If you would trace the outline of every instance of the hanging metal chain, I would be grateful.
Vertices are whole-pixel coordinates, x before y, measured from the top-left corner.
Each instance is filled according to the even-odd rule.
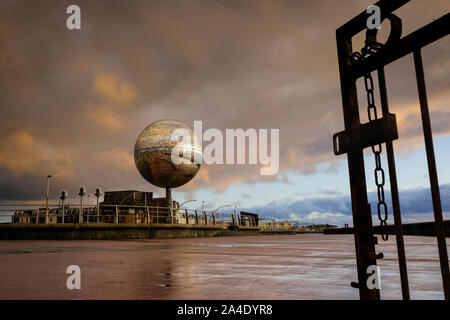
[[[375,160],[375,170],[374,168],[375,183],[377,187],[377,195],[378,199],[377,210],[378,218],[380,222],[381,236],[384,241],[388,240],[387,226],[388,212],[387,206],[385,202],[384,186],[385,184],[385,174],[381,164],[382,144],[378,144],[371,147]],[[377,109],[375,103],[373,78],[370,72],[364,76],[364,83],[367,96],[367,110],[369,122],[374,121],[378,119]],[[355,61],[363,60],[366,56],[378,50],[382,46],[378,43],[374,43],[366,41],[365,47],[360,52],[354,52],[352,56]]]

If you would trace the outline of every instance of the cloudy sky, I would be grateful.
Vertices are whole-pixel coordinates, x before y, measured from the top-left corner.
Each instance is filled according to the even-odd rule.
[[[0,201],[44,200],[45,192],[45,176],[52,173],[51,197],[57,199],[59,189],[66,188],[72,196],[84,184],[90,193],[98,186],[105,190],[132,189],[153,191],[161,196],[164,191],[148,184],[135,169],[133,157],[134,142],[145,126],[159,119],[176,119],[192,127],[194,120],[203,120],[203,128],[280,129],[280,172],[274,176],[259,176],[259,166],[241,165],[225,165],[203,166],[193,181],[173,192],[176,200],[196,199],[199,207],[204,200],[208,209],[229,203],[270,216],[318,222],[352,223],[346,156],[333,156],[331,134],[343,130],[343,121],[334,30],[370,5],[373,1],[353,0],[335,1],[268,0],[248,1],[213,0],[171,1],[75,1],[81,7],[81,30],[66,29],[66,8],[74,1],[23,1],[1,0],[0,8]],[[395,143],[402,206],[406,221],[422,221],[431,219],[431,204],[418,101],[412,57],[408,56],[390,65],[386,70],[391,111],[397,114],[400,139]],[[450,38],[446,37],[423,49],[423,54],[444,211],[450,212],[450,170],[447,165],[450,157]],[[443,0],[416,0],[397,11],[403,22],[404,35],[411,32],[450,11],[450,2]],[[367,151],[366,172],[370,199],[374,200],[373,158]],[[366,122],[364,96],[360,90],[361,121]],[[360,35],[354,39],[354,47],[359,49],[362,44]],[[381,34],[390,27],[382,25]]]

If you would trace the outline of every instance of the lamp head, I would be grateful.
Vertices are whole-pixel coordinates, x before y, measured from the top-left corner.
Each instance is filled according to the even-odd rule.
[[[79,188],[81,189],[80,190],[78,195],[81,196],[83,196],[87,194],[86,188],[83,186]]]

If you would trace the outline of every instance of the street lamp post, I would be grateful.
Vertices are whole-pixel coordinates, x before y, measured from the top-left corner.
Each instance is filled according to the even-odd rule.
[[[179,209],[185,204],[191,202],[195,202],[198,200],[192,199],[194,200],[189,200],[185,201],[179,205],[178,209]],[[186,218],[185,216],[186,222],[186,224],[189,224],[189,220],[188,213],[187,209],[185,210]]]
[[[82,200],[84,195],[86,195],[86,189],[83,185],[80,189],[79,194],[78,194],[80,197],[80,206],[79,219],[79,223],[82,223],[83,217],[83,207]]]
[[[95,194],[96,198],[96,202],[97,218],[97,223],[99,223],[99,219],[100,215],[99,210],[99,198],[103,193],[101,189],[102,188],[97,188]]]
[[[233,205],[228,204],[226,205],[224,205],[217,208],[212,212],[212,214],[215,220],[215,213],[220,209],[226,207],[231,206]]]
[[[86,216],[86,223],[89,224],[89,220],[90,210],[89,205],[90,207],[90,194],[87,194],[87,201]]]
[[[229,205],[224,205],[217,208],[212,212],[214,213],[218,211],[218,210],[225,207],[232,206],[232,205],[227,204]]]
[[[190,202],[194,202],[198,201],[194,199],[192,200],[188,200],[180,204],[179,208],[180,208],[185,204]]]
[[[47,177],[46,194],[46,211],[45,222],[47,225],[48,221],[48,216],[49,212],[48,208],[49,192],[49,188],[50,178],[53,176],[49,175]]]
[[[65,214],[64,201],[67,199],[68,195],[68,194],[67,190],[62,190],[61,193],[60,200],[61,198],[62,210],[62,223],[64,224],[65,220],[64,222]]]

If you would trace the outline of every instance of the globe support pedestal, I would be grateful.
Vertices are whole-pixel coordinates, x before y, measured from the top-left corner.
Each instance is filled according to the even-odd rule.
[[[166,187],[166,204],[168,208],[169,212],[170,218],[171,223],[173,224],[173,220],[172,199],[172,192],[171,188]]]

